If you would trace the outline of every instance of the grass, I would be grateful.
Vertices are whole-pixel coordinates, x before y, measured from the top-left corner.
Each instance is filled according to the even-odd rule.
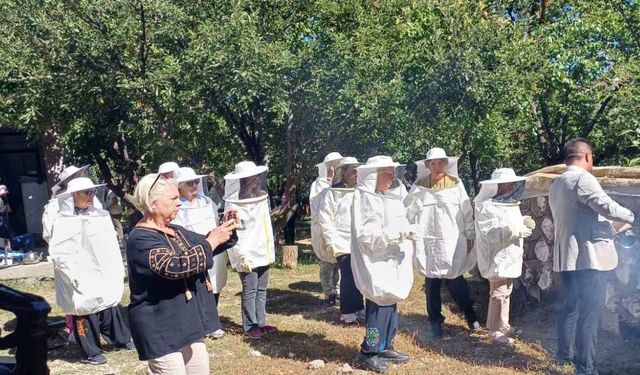
[[[318,274],[319,269],[307,252],[302,255],[302,263],[296,270],[272,269],[267,307],[269,323],[277,325],[280,330],[259,342],[249,342],[242,338],[240,310],[240,282],[235,272],[230,271],[228,283],[221,296],[219,309],[226,336],[219,340],[206,340],[211,360],[211,373],[258,374],[335,374],[344,363],[352,364],[365,330],[360,326],[344,326],[339,321],[339,309],[323,306]],[[518,293],[512,300],[512,323],[525,331],[512,349],[492,344],[486,332],[471,335],[466,329],[464,320],[443,290],[443,296],[447,338],[433,342],[428,341],[423,279],[416,275],[413,291],[408,299],[399,304],[401,331],[396,339],[396,348],[411,355],[413,359],[409,363],[391,368],[390,374],[573,374],[572,367],[555,367],[551,359],[555,347],[553,321],[554,315],[551,303],[536,307]],[[73,345],[50,352],[50,368],[52,374],[145,374],[146,366],[132,352],[106,352],[108,364],[96,367],[78,364],[79,352]],[[640,364],[637,360],[640,349],[640,340],[637,336],[617,337],[602,333],[600,337],[598,370],[600,374],[640,374]],[[52,318],[63,319],[63,313],[55,304],[55,292],[52,280],[30,281],[24,280],[8,283],[12,287],[41,295],[53,305]],[[485,321],[488,283],[478,280],[471,280],[471,288],[481,322]],[[12,315],[0,310],[0,327],[6,332],[12,330],[15,323]],[[326,368],[307,371],[307,363],[315,359],[325,360]],[[259,357],[251,355],[251,351],[258,351],[263,355]],[[306,247],[309,241],[301,241],[301,246]],[[124,305],[129,301],[126,291]],[[366,372],[354,370],[356,374]]]

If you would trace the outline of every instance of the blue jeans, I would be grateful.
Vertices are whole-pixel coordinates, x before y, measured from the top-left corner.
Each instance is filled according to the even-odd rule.
[[[575,362],[577,375],[588,375],[597,374],[596,367],[596,349],[599,324],[604,309],[607,277],[609,272],[593,270],[582,270],[578,271],[560,272],[563,290],[557,316],[558,351],[557,356],[559,360]]]
[[[251,273],[239,273],[242,284],[242,298],[241,303],[243,327],[244,333],[255,327],[263,327],[266,323],[266,306],[267,290],[269,275],[269,266],[256,267]]]

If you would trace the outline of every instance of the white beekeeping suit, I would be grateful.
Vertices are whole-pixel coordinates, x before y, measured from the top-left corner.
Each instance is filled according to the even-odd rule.
[[[191,181],[197,181],[197,191],[195,199],[190,201],[186,198],[181,196],[181,206],[176,217],[172,223],[183,227],[196,233],[206,236],[209,232],[217,227],[218,217],[218,208],[209,197],[205,195],[204,191],[203,182],[204,175],[197,175],[193,169],[188,167],[180,167],[174,174],[174,179],[179,183]],[[209,277],[213,288],[213,293],[220,293],[226,284],[227,280],[227,264],[226,251],[214,256],[214,264],[212,268],[208,270]]]
[[[522,274],[523,255],[523,238],[529,236],[535,225],[530,217],[523,217],[520,210],[520,198],[524,189],[526,177],[517,177],[511,168],[502,168],[494,171],[491,180],[481,181],[481,191],[475,199],[477,264],[482,276],[487,279],[504,278],[517,278]],[[498,184],[514,183],[512,189],[497,196]]]
[[[81,214],[76,212],[72,193],[94,189],[102,185],[94,185],[89,178],[81,177],[70,181],[65,193],[58,195],[60,209],[51,232],[49,250],[54,266],[57,303],[66,314],[81,316],[92,314],[115,306],[120,302],[124,289],[124,268],[115,230],[108,212],[92,205]]]
[[[268,194],[266,181],[268,168],[264,166],[256,166],[253,162],[243,161],[235,165],[235,171],[224,176],[225,182],[225,194],[223,198],[225,202],[225,213],[231,210],[237,210],[237,214],[243,228],[237,230],[238,240],[235,246],[227,251],[232,265],[237,271],[246,272],[252,271],[242,270],[242,264],[248,264],[251,269],[272,264],[275,260],[275,249]]]
[[[64,193],[67,183],[73,178],[87,176],[87,169],[90,165],[86,165],[79,168],[75,166],[70,166],[66,168],[60,173],[58,182],[51,188],[52,196],[44,208],[42,219],[42,227],[43,229],[42,236],[45,241],[49,243],[51,236],[53,227],[59,212],[60,208],[57,195]],[[94,199],[94,207],[101,209],[104,208],[96,196]]]
[[[409,239],[412,235],[410,226],[406,218],[406,212],[402,199],[404,186],[396,179],[394,185],[384,193],[376,192],[376,188],[379,168],[396,167],[400,165],[387,156],[375,156],[368,159],[366,164],[358,167],[358,184],[353,198],[352,215],[352,229],[351,264],[356,285],[366,299],[370,300],[381,306],[392,305],[408,296],[413,282],[413,241]]]
[[[328,189],[320,203],[317,216],[320,229],[324,242],[328,254],[334,257],[334,258],[351,253],[351,209],[355,188],[347,188],[344,183],[343,174],[344,169],[348,166],[357,167],[359,164],[356,158],[350,157],[346,157],[341,159],[340,163],[336,168],[335,174],[332,180],[332,187]]]
[[[336,263],[335,257],[326,248],[319,224],[317,219],[320,204],[327,190],[331,185],[331,177],[328,176],[329,171],[333,171],[334,167],[338,164],[343,155],[337,152],[331,152],[325,156],[324,161],[315,166],[318,168],[319,174],[315,181],[311,184],[309,199],[311,218],[311,231],[312,247],[317,257],[322,261],[330,263]]]
[[[429,278],[437,278],[454,279],[473,268],[476,260],[475,253],[468,248],[467,240],[473,240],[475,236],[474,230],[473,211],[469,198],[462,182],[458,177],[457,164],[458,158],[448,157],[442,148],[434,148],[429,151],[426,159],[416,161],[417,169],[417,178],[404,202],[407,209],[408,219],[415,231],[416,237],[415,266],[422,275]],[[448,187],[431,186],[430,181],[431,174],[426,165],[427,161],[435,159],[446,160],[446,178],[448,182]]]

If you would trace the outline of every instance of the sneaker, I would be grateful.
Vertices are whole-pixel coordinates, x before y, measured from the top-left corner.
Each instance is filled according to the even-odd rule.
[[[99,365],[105,364],[107,361],[105,357],[101,354],[97,354],[99,355],[89,356],[86,358],[81,359],[80,362],[84,364]]]
[[[493,342],[504,345],[513,345],[515,340],[511,338],[508,337],[500,332],[492,332],[491,335]]]
[[[359,320],[364,321],[366,320],[366,314],[364,309],[362,310],[360,310],[355,313]]]
[[[256,327],[253,327],[248,331],[244,333],[244,336],[249,339],[256,340],[260,340],[263,334],[263,332],[259,327],[255,326]]]
[[[389,350],[385,350],[382,352],[378,353],[379,358],[384,361],[400,363],[408,362],[411,358],[407,355],[393,350],[387,349]]]
[[[474,321],[474,322],[468,324],[470,330],[472,331],[476,331],[480,329],[481,327],[479,322],[478,321]]]
[[[213,332],[208,336],[214,339],[218,339],[222,338],[225,334],[225,332],[221,329],[217,329],[217,330]]]
[[[279,331],[277,327],[272,325],[266,324],[266,325],[259,327],[263,334],[271,333]]]
[[[132,340],[130,341],[125,344],[117,344],[114,346],[115,350],[120,351],[127,351],[136,350],[136,347]]]
[[[432,323],[431,325],[431,329],[428,335],[429,339],[438,339],[442,338],[443,334],[443,328],[441,323]]]
[[[358,319],[358,315],[354,313],[352,314],[341,314],[340,319],[340,320],[346,324],[350,324],[357,323]]]
[[[369,370],[380,373],[384,373],[387,372],[388,368],[387,364],[381,359],[376,355],[367,355],[362,353],[358,353],[356,360],[357,364],[364,369]]]
[[[326,304],[330,306],[334,306],[336,305],[336,301],[337,297],[335,293],[333,293],[326,297],[325,302]]]

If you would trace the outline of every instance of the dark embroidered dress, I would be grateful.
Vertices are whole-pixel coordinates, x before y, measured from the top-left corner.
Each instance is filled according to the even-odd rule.
[[[170,237],[161,232],[146,228],[136,228],[131,231],[127,244],[127,255],[131,301],[128,307],[131,332],[141,361],[160,357],[177,351],[181,348],[201,339],[206,335],[220,328],[217,310],[213,293],[208,290],[207,270],[213,266],[213,256],[226,250],[237,242],[233,238],[213,251],[205,236],[189,231],[179,226],[171,226],[176,232],[176,237]]]

